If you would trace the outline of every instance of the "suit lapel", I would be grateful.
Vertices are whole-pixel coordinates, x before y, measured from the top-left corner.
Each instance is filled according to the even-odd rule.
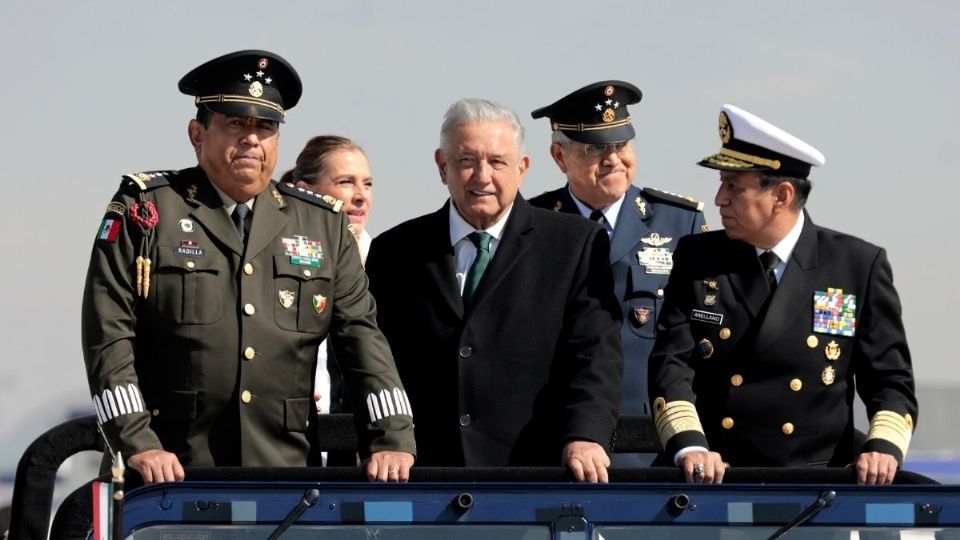
[[[805,216],[805,222],[800,236],[761,325],[755,345],[755,352],[760,354],[777,341],[796,316],[806,312],[811,319],[812,329],[812,297],[810,284],[817,282],[822,269],[819,265],[817,254],[817,231],[809,216]]]
[[[519,261],[530,246],[528,234],[533,227],[531,206],[518,194],[503,232],[502,238],[491,262],[484,273],[477,290],[474,305],[480,305],[486,297],[491,295]]]
[[[610,263],[614,264],[635,249],[640,239],[648,235],[650,231],[646,222],[652,215],[652,209],[644,203],[645,210],[642,214],[636,201],[639,197],[642,202],[639,189],[631,185],[625,195],[617,220],[611,240]]]
[[[727,244],[730,253],[722,254],[731,258],[737,266],[729,276],[730,282],[735,294],[742,305],[746,308],[752,319],[756,319],[760,314],[769,296],[765,273],[761,266],[754,247],[742,241],[732,241]]]
[[[253,220],[250,229],[250,235],[247,241],[246,259],[250,260],[256,257],[280,232],[287,224],[290,218],[280,209],[285,208],[286,204],[272,194],[275,189],[272,184],[257,196],[254,203]],[[306,231],[299,231],[305,236]]]
[[[186,201],[194,208],[189,214],[194,220],[202,225],[209,235],[237,254],[242,256],[243,246],[236,228],[224,209],[222,200],[210,181],[201,169],[197,168],[196,178],[188,180],[186,184]]]
[[[454,264],[454,254],[449,231],[449,220],[450,204],[449,200],[444,206],[430,217],[422,237],[427,239],[425,246],[425,263],[428,282],[436,287],[442,300],[458,318],[463,319],[464,308],[456,276],[456,272]]]

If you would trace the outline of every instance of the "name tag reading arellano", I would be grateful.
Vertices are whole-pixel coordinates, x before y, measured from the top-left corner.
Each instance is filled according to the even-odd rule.
[[[691,311],[690,319],[705,323],[718,325],[722,324],[723,316],[722,314],[695,309]]]

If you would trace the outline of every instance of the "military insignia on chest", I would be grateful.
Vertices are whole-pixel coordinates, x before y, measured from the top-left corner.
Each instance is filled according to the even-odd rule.
[[[637,253],[638,260],[639,264],[644,266],[646,273],[653,274],[668,275],[672,269],[673,264],[672,259],[672,253],[669,248],[663,247],[671,241],[672,237],[660,237],[659,234],[654,232],[648,237],[641,238],[641,242],[651,247],[646,247]]]
[[[844,294],[842,289],[827,288],[827,291],[815,291],[813,301],[813,332],[819,333],[854,337],[856,328],[856,295],[850,294]]]
[[[291,290],[281,290],[277,292],[280,305],[285,309],[289,309],[293,304],[295,300],[295,293]]]
[[[284,253],[290,257],[291,264],[314,267],[318,267],[320,263],[324,258],[324,254],[320,242],[310,240],[305,236],[296,235],[292,238],[281,238],[281,242],[284,248]]]
[[[317,314],[321,314],[326,308],[328,304],[328,300],[324,295],[316,294],[318,295],[313,295],[312,300],[313,308]]]
[[[636,323],[640,326],[645,325],[649,320],[651,312],[650,308],[646,306],[639,307],[633,307],[633,316]]]

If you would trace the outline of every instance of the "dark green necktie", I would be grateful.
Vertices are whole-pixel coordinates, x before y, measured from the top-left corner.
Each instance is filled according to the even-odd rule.
[[[231,215],[232,220],[237,229],[241,239],[244,243],[249,232],[250,226],[250,221],[248,217],[251,212],[250,208],[246,204],[238,203]]]
[[[476,257],[467,274],[464,287],[463,296],[464,305],[468,307],[470,306],[484,272],[490,261],[491,257],[489,249],[491,241],[493,237],[488,233],[481,231],[476,231],[467,236],[477,249]]]

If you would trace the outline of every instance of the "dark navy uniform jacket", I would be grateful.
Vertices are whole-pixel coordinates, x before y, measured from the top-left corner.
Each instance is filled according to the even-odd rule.
[[[659,337],[650,361],[655,414],[668,457],[687,445],[708,446],[733,466],[787,466],[846,465],[853,457],[854,426],[853,401],[855,390],[860,395],[873,422],[863,451],[880,451],[903,459],[917,413],[911,362],[901,318],[901,307],[884,249],[857,238],[816,226],[807,216],[799,239],[773,296],[753,246],[717,231],[684,239],[677,248],[665,308],[659,320]]]

